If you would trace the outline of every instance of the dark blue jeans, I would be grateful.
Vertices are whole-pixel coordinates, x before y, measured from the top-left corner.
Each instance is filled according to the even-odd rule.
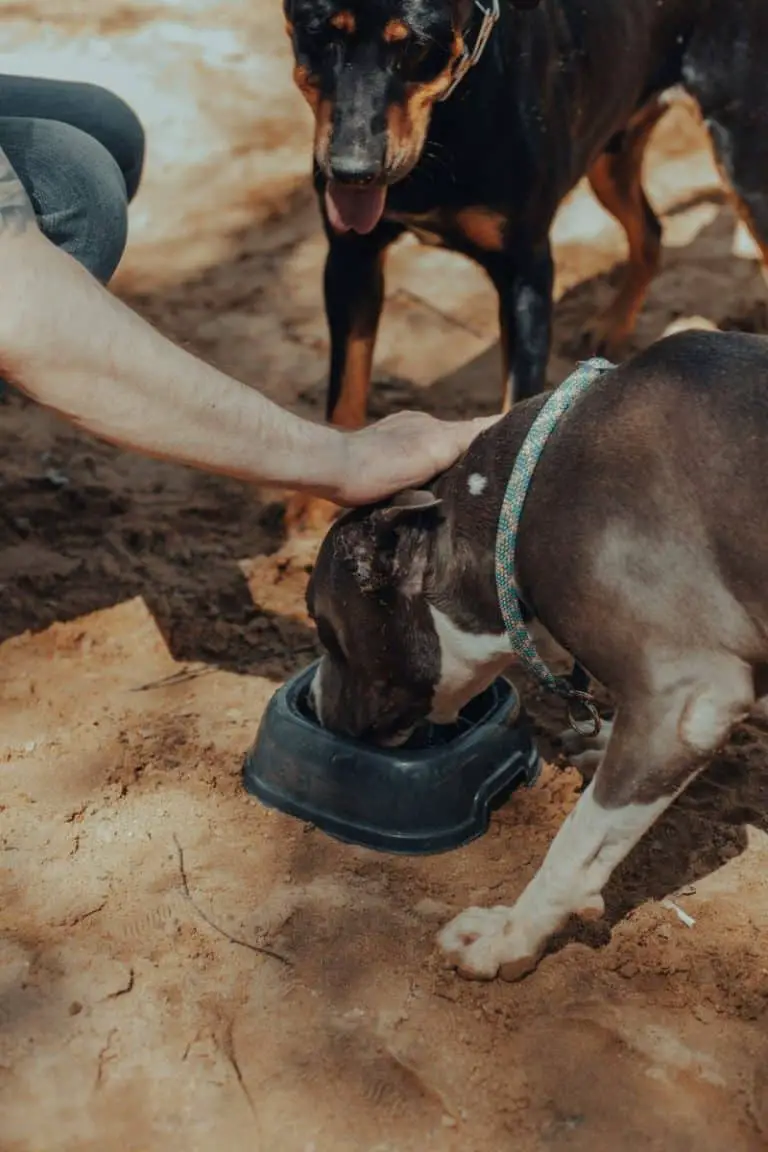
[[[123,101],[105,89],[89,84],[0,75],[0,145],[31,199],[43,235],[71,255],[103,283],[107,283],[120,262],[127,239],[127,206],[138,188],[144,161],[144,132],[136,115]]]

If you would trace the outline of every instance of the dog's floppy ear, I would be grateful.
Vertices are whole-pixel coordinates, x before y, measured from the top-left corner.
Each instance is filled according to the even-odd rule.
[[[348,522],[336,536],[334,552],[350,568],[361,591],[370,593],[387,589],[397,590],[407,595],[414,595],[421,589],[427,560],[427,537],[419,518],[440,506],[441,500],[428,490],[407,490],[400,493],[387,505],[374,509],[365,519]]]
[[[430,491],[426,490],[408,489],[397,494],[388,505],[376,511],[373,515],[379,518],[389,525],[406,522],[417,514],[438,507],[442,501]]]

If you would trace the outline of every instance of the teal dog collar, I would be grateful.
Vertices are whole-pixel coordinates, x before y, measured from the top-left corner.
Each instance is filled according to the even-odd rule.
[[[560,419],[580,396],[598,379],[615,366],[603,359],[595,358],[582,363],[549,397],[533,423],[517,456],[502,504],[496,540],[495,571],[497,594],[504,622],[513,650],[526,669],[545,688],[569,701],[569,720],[576,731],[584,731],[573,718],[572,706],[577,703],[585,707],[590,717],[591,729],[584,734],[598,734],[601,719],[589,692],[577,691],[569,677],[554,675],[540,657],[522,615],[515,576],[515,554],[518,530],[526,497],[534,471],[549,438]]]

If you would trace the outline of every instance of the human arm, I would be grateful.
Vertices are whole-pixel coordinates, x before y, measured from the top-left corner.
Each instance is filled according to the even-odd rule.
[[[98,284],[73,258],[55,248],[39,231],[31,204],[4,153],[0,149],[0,374],[40,403],[101,438],[144,453],[255,482],[273,484],[310,492],[343,503],[365,502],[422,481],[451,464],[481,428],[481,423],[447,424],[417,413],[404,413],[354,434],[305,421],[268,400],[263,394],[223,374],[172,343]]]

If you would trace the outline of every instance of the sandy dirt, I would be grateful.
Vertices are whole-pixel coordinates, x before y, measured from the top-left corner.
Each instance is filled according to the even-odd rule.
[[[565,931],[535,974],[517,986],[466,984],[440,967],[431,942],[441,922],[468,904],[509,901],[529,878],[578,792],[578,774],[553,758],[536,789],[513,797],[482,840],[461,851],[428,860],[396,859],[338,845],[315,830],[263,809],[240,790],[239,766],[271,692],[317,650],[302,604],[306,572],[283,560],[274,496],[129,456],[88,440],[16,396],[0,406],[4,454],[0,474],[0,717],[0,1149],[4,1152],[539,1152],[724,1152],[758,1152],[768,1141],[768,834],[768,730],[746,726],[717,763],[645,840],[610,886],[606,923]],[[0,70],[83,77],[108,84],[133,102],[149,129],[148,177],[132,213],[133,240],[114,287],[164,331],[216,364],[312,416],[320,414],[327,345],[319,291],[323,246],[307,181],[309,122],[292,85],[278,2],[41,0],[4,4]],[[494,299],[480,273],[456,258],[405,243],[393,255],[373,400],[376,415],[412,403],[446,414],[494,410],[499,391]],[[705,142],[686,110],[676,109],[657,135],[647,181],[667,227],[664,265],[637,330],[641,347],[682,315],[757,330],[766,328],[765,290],[758,267],[722,196]],[[605,299],[624,246],[617,230],[581,188],[556,222],[559,308],[551,380],[561,379],[579,353],[579,329]],[[528,692],[544,746],[558,726],[557,712]]]

